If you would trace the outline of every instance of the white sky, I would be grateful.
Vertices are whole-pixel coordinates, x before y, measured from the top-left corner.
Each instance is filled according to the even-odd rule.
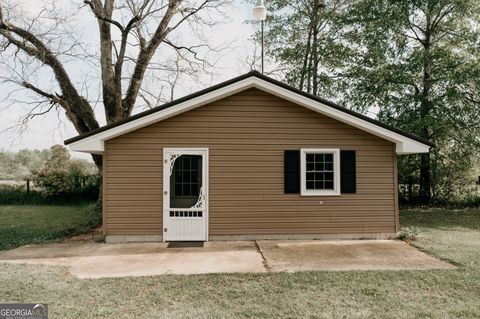
[[[253,5],[249,4],[242,0],[236,0],[226,11],[231,20],[222,25],[205,28],[204,32],[207,38],[217,44],[230,43],[228,54],[222,55],[216,66],[216,75],[212,77],[205,77],[200,84],[187,79],[178,86],[175,96],[177,98],[239,75],[249,71],[249,67],[245,61],[247,55],[252,56],[253,52],[253,45],[249,40],[255,31],[254,26],[245,23],[251,16]],[[58,112],[52,112],[40,117],[31,120],[26,130],[21,135],[18,130],[14,131],[2,132],[5,128],[12,126],[28,109],[28,105],[20,103],[11,104],[3,98],[11,91],[13,87],[0,84],[0,151],[16,151],[23,148],[38,149],[48,148],[55,144],[63,144],[63,140],[77,135],[72,125],[60,114],[63,124],[59,126]],[[79,13],[75,23],[79,25],[78,30],[84,40],[96,46],[98,42],[97,26],[94,18],[88,8],[82,8]],[[83,81],[91,66],[76,62],[67,68],[72,79],[83,77],[79,82]],[[26,13],[36,14],[40,10],[41,0],[15,0],[17,4],[21,3]],[[64,7],[68,10],[77,10],[78,6],[71,8],[72,0],[56,0],[56,6]],[[105,124],[103,110],[100,103],[96,109],[96,115],[102,126]],[[89,155],[74,152],[73,156],[90,159]],[[19,97],[23,100],[28,100],[28,98]]]

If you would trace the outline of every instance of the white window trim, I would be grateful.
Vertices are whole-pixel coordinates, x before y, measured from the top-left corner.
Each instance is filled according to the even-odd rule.
[[[300,150],[301,172],[301,196],[340,196],[340,149],[326,148],[303,148]],[[306,153],[332,153],[334,161],[334,190],[306,190]]]

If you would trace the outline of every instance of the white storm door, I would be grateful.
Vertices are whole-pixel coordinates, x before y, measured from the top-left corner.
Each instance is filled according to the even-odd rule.
[[[163,241],[208,241],[208,148],[164,148],[163,175]]]

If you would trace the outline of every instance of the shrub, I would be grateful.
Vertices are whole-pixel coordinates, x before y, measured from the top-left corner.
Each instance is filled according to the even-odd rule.
[[[0,185],[0,204],[4,205],[11,204],[26,204],[30,205],[42,203],[44,201],[44,197],[40,193],[36,191],[32,191],[28,192],[26,191],[26,187],[21,185]]]
[[[67,150],[60,145],[56,145],[51,148],[51,158],[43,163],[41,167],[32,171],[32,178],[38,190],[47,197],[58,197],[70,194],[76,194],[85,192],[90,193],[99,187],[100,181],[98,173],[95,168],[94,164],[79,160],[72,160]]]
[[[37,189],[46,196],[59,196],[69,194],[73,194],[92,191],[94,189],[98,189],[99,185],[99,175],[89,175],[75,171],[70,170],[70,166],[64,169],[57,169],[41,170],[35,171],[32,177]]]
[[[463,207],[480,207],[480,195],[470,195],[472,196],[467,196],[461,203]]]
[[[409,226],[407,227],[402,227],[400,231],[398,232],[397,237],[399,239],[405,241],[416,241],[420,233],[420,229],[417,227],[413,226]]]
[[[40,191],[33,189],[27,192],[26,187],[21,185],[0,185],[0,205],[25,205],[48,204],[60,204],[79,203],[89,201],[94,201],[98,199],[98,187],[92,187],[80,189],[74,192],[58,194],[47,195]]]

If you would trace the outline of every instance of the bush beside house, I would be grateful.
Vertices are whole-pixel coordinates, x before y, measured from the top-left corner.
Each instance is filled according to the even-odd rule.
[[[63,203],[96,200],[98,196],[100,181],[98,172],[95,165],[84,160],[72,159],[67,149],[60,145],[53,145],[49,151],[20,151],[16,154],[8,156],[11,161],[5,161],[0,169],[0,174],[3,178],[8,177],[13,183],[0,185],[0,204],[20,204]],[[1,154],[6,158],[5,154]]]

